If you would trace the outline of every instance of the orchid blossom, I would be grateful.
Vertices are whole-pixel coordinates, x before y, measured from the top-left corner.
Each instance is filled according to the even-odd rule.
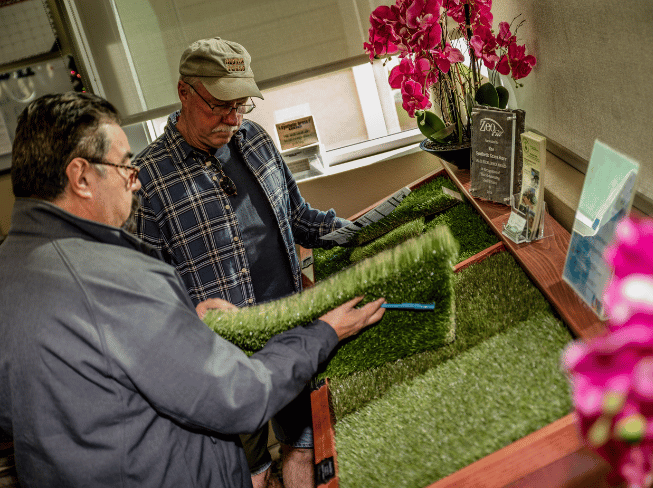
[[[403,102],[402,107],[408,112],[409,116],[414,117],[416,110],[420,110],[431,107],[431,103],[428,97],[424,95],[423,87],[419,83],[409,79],[401,87]]]
[[[479,72],[481,62],[490,69],[496,69],[505,74],[511,74],[516,79],[525,77],[535,64],[535,57],[526,55],[523,46],[518,46],[509,24],[501,22],[498,37],[492,31],[493,16],[491,12],[492,0],[396,0],[393,5],[376,7],[370,17],[369,39],[363,45],[371,60],[396,54],[401,62],[390,71],[389,83],[392,88],[401,90],[403,106],[412,118],[416,110],[431,107],[430,94],[437,98],[438,109],[432,112],[441,114],[443,125],[455,128],[445,135],[460,142],[471,135],[471,106],[468,102],[470,94],[473,101],[481,83]],[[468,68],[457,67],[466,60],[463,53],[451,45],[450,39],[459,38],[466,42],[472,62]],[[458,24],[453,35],[451,27],[452,20]]]
[[[485,66],[489,69],[494,69],[499,57],[496,53],[496,49],[498,45],[496,39],[489,28],[484,26],[479,26],[475,31],[475,35],[470,39],[470,43],[477,57],[483,60]]]
[[[457,48],[453,48],[448,42],[443,50],[438,50],[434,51],[433,55],[434,61],[441,72],[448,73],[450,69],[451,64],[456,63],[463,62],[464,58],[463,54]]]
[[[616,481],[626,481],[630,487],[650,487],[653,480],[653,243],[653,220],[624,219],[617,225],[615,242],[606,250],[604,258],[615,272],[604,294],[604,304],[609,317],[607,334],[586,342],[576,340],[566,348],[563,357],[563,364],[569,376],[581,433],[589,445],[614,467]]]

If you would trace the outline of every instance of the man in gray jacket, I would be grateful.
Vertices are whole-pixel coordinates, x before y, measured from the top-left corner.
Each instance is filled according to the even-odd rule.
[[[159,259],[159,253],[121,228],[133,212],[134,193],[140,186],[137,168],[130,165],[131,151],[114,106],[91,94],[72,93],[44,96],[31,103],[20,115],[12,152],[12,185],[16,198],[10,231],[0,250],[0,428],[13,438],[18,476],[22,487],[229,487],[252,486],[246,460],[237,434],[256,431],[299,393],[340,340],[381,319],[383,298],[356,309],[359,298],[344,304],[305,327],[299,327],[271,339],[264,349],[250,357],[211,331],[197,316],[209,308],[231,308],[230,304],[215,298],[194,307],[176,270]]]

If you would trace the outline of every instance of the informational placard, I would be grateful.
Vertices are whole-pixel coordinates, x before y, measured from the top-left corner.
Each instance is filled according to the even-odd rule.
[[[472,154],[470,195],[503,204],[510,204],[510,197],[521,190],[521,168],[522,164],[521,147],[519,136],[524,130],[525,111],[521,110],[503,110],[484,107],[475,107],[472,112]]]
[[[320,142],[319,141],[312,114],[308,116],[276,124],[276,128],[280,143],[281,150],[284,151],[290,149],[301,147]]]
[[[527,239],[532,240],[536,237],[540,224],[542,218],[543,220],[546,159],[546,138],[531,131],[521,134],[522,157],[522,185],[518,207],[523,212],[527,215]]]
[[[392,212],[411,191],[408,187],[404,187],[370,210],[350,224],[326,235],[321,238],[324,240],[331,240],[340,245],[345,244],[351,240],[361,229],[371,224],[380,220]]]
[[[633,160],[597,140],[594,145],[576,214],[562,277],[588,306],[603,320],[604,317],[603,293],[611,277],[611,271],[603,259],[606,247],[612,243],[617,223],[629,213],[635,193],[639,164]]]

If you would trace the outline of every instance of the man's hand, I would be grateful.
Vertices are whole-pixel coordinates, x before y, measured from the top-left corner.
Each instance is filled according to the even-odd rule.
[[[222,299],[216,298],[211,298],[199,303],[196,307],[196,311],[200,319],[203,319],[209,309],[228,310],[233,310],[238,308],[229,302]]]
[[[385,313],[385,309],[380,307],[386,301],[383,297],[367,304],[359,309],[353,308],[364,298],[361,296],[353,299],[343,304],[320,317],[320,320],[328,323],[334,329],[338,336],[339,340],[349,337],[358,333],[364,328],[379,321]]]

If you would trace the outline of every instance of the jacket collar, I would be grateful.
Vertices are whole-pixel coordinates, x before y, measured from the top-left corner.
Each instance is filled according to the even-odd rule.
[[[17,198],[12,213],[12,223],[9,232],[9,236],[29,236],[50,239],[58,239],[76,237],[119,246],[142,252],[158,259],[162,259],[159,251],[123,229],[103,224],[76,216],[51,203],[39,199],[27,198]]]

